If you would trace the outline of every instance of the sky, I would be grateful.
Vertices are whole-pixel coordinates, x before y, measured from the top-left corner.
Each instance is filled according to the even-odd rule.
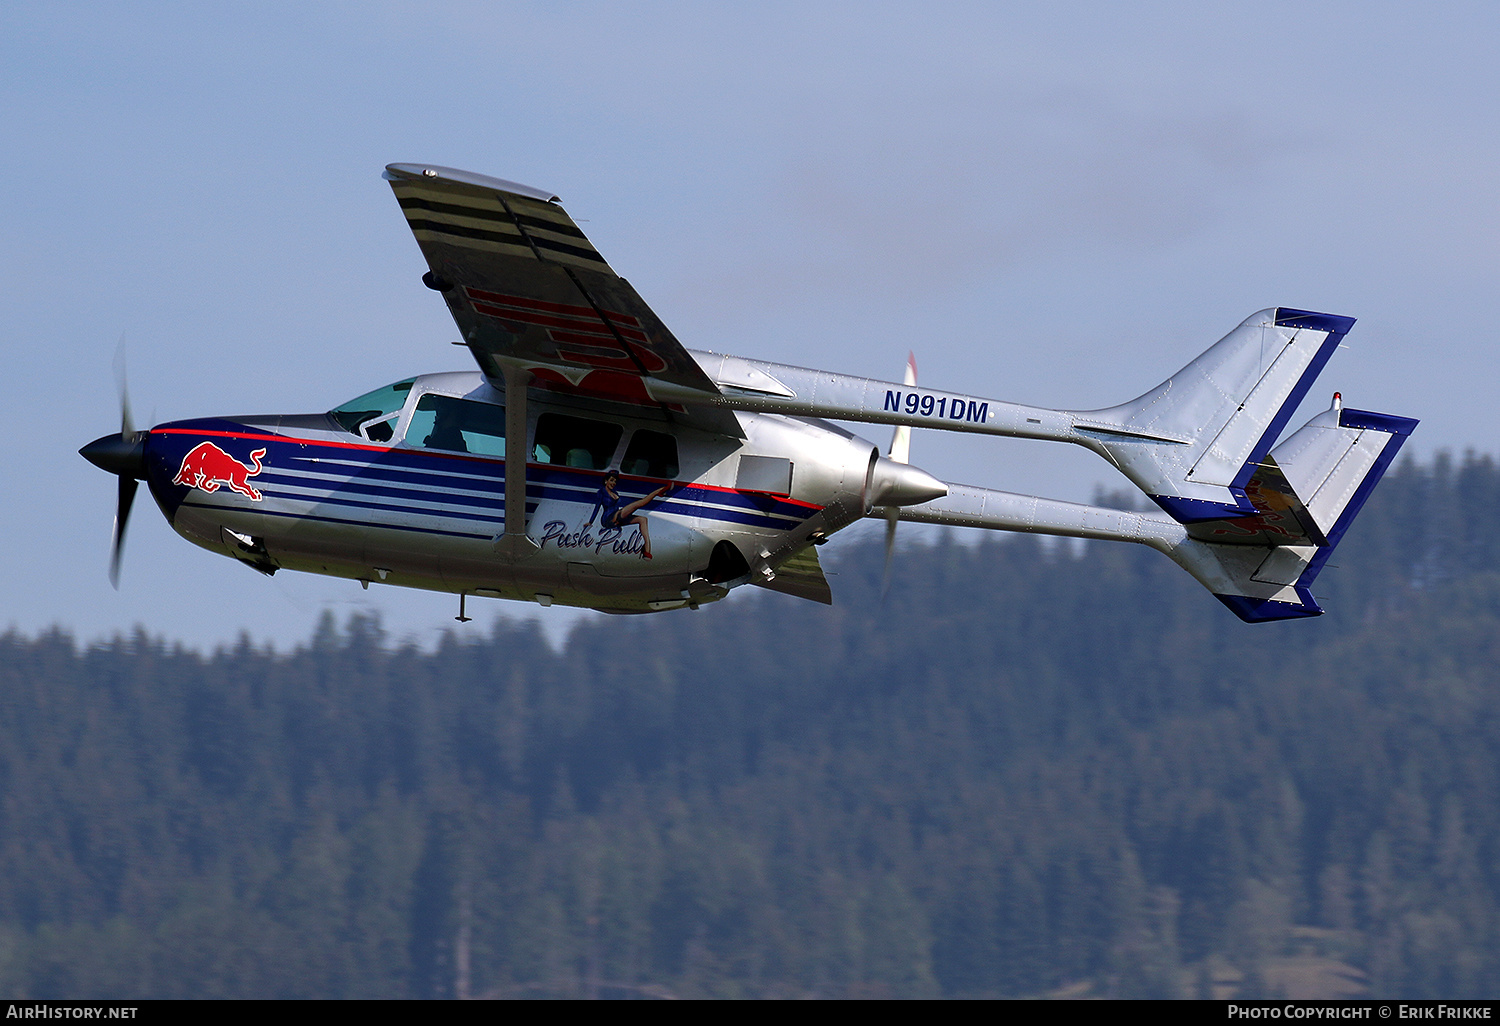
[[[0,630],[63,626],[85,641],[137,629],[204,648],[248,636],[285,648],[306,639],[320,613],[378,612],[391,638],[429,644],[453,624],[453,597],[284,573],[270,580],[176,537],[143,489],[132,517],[119,592],[106,579],[115,482],[75,454],[81,444],[120,427],[115,355],[123,350],[137,422],[223,414],[319,411],[414,372],[472,369],[441,300],[418,282],[425,267],[380,170],[393,161],[456,166],[550,190],[686,346],[891,379],[915,351],[923,384],[1011,401],[1078,409],[1113,405],[1146,391],[1259,309],[1282,304],[1360,319],[1314,389],[1298,425],[1341,389],[1348,405],[1422,419],[1409,452],[1496,450],[1485,414],[1495,403],[1500,144],[1500,8],[1492,4],[898,3],[82,3],[11,0],[0,8],[0,133],[12,198],[0,234],[0,350],[11,389],[0,461]],[[1127,483],[1094,455],[1064,445],[916,430],[911,460],[944,479],[1075,500]],[[476,601],[470,614],[539,617],[558,636],[585,614]]]

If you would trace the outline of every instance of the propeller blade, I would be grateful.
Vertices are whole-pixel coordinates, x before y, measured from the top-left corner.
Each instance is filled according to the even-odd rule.
[[[884,562],[881,593],[882,603],[889,590],[895,540],[898,520],[897,507],[886,507],[886,520]],[[888,458],[902,464],[908,464],[911,429],[907,424],[895,427],[888,453]],[[911,386],[916,384],[917,370],[914,352],[910,352],[904,376],[904,385]]]
[[[120,404],[121,404],[121,437],[128,441],[134,441],[136,434],[133,424],[128,395],[122,384]]]
[[[138,482],[135,478],[123,475],[119,477],[117,507],[114,525],[109,575],[112,586],[118,591],[120,567],[124,538],[130,512],[138,487]]]
[[[900,463],[909,463],[909,449],[911,429],[909,425],[901,425],[894,428],[892,439],[888,452],[888,458]],[[917,371],[914,353],[909,352],[908,360],[904,376],[904,384],[909,387],[916,384],[917,376]]]
[[[897,507],[886,507],[886,521],[883,571],[881,593],[881,601],[884,601],[889,590],[892,574],[892,565],[898,518]]]
[[[141,436],[135,429],[129,401],[125,336],[122,330],[113,361],[113,367],[119,395],[121,430],[117,439],[107,435],[84,447],[80,453],[101,468],[118,475],[117,505],[113,528],[109,574],[111,585],[118,590],[125,533],[134,499],[138,489],[138,478],[144,476],[144,450]]]
[[[135,433],[129,400],[126,364],[125,339],[123,332],[113,361],[121,412],[121,437],[128,441],[134,441]]]

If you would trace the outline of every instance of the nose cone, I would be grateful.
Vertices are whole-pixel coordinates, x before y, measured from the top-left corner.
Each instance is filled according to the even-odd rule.
[[[947,486],[926,472],[914,466],[880,457],[873,468],[868,501],[871,506],[910,506],[933,500],[948,494]]]
[[[144,434],[129,436],[122,434],[111,434],[99,438],[87,444],[79,450],[80,455],[101,469],[124,478],[145,480]]]

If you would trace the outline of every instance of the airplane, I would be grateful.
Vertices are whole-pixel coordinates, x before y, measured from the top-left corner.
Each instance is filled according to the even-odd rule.
[[[1311,584],[1418,421],[1333,404],[1283,440],[1286,424],[1355,319],[1281,306],[1258,311],[1175,374],[1134,400],[1101,410],[1055,410],[917,386],[912,366],[898,383],[685,348],[629,284],[598,253],[551,192],[439,165],[390,164],[384,172],[428,265],[421,282],[443,297],[478,370],[407,377],[320,413],[179,420],[136,431],[122,385],[121,430],[83,446],[81,455],[119,478],[109,577],[117,587],[124,533],[138,483],[143,480],[173,529],[191,542],[269,575],[284,569],[457,594],[461,621],[470,595],[634,613],[700,607],[748,584],[827,604],[833,600],[816,552],[836,532],[867,518],[886,521],[887,561],[897,523],[916,522],[1144,544],[1174,560],[1244,621],[1261,622],[1319,615]],[[941,481],[907,461],[912,427],[1068,442],[1102,455],[1153,502],[1155,509],[1121,510]],[[887,452],[835,422],[893,426]]]

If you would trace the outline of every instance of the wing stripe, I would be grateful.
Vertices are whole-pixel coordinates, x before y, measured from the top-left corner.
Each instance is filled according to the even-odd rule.
[[[596,318],[594,307],[548,302],[494,292],[467,286],[464,288],[471,298],[507,306],[511,306],[583,318],[591,320]],[[635,317],[610,311],[608,315],[632,326],[640,326],[640,321]]]
[[[405,196],[397,200],[403,210],[422,209],[434,214],[464,217],[487,221],[515,228],[511,218],[502,207],[491,208],[439,202],[416,196]],[[586,241],[586,235],[575,226],[556,222],[525,214],[515,214],[515,220],[525,226]]]
[[[565,343],[571,348],[592,348],[612,355],[619,353],[619,346],[613,337],[601,331],[550,329],[549,336],[555,343]],[[647,341],[642,333],[621,330],[621,335],[639,342]]]
[[[530,312],[475,302],[474,307],[478,312],[501,319],[533,324],[551,329],[567,329],[561,333],[553,332],[553,338],[560,338],[568,332],[592,332],[589,341],[596,342],[602,340],[614,341],[614,336],[603,321],[596,317],[591,325]],[[625,337],[643,343],[648,341],[647,336],[637,329],[621,327],[618,332]]]
[[[556,234],[569,236],[586,241],[586,237],[582,231],[575,226],[524,214],[516,213],[513,217],[524,227],[528,227],[549,232]]]
[[[434,233],[451,235],[455,237],[497,242],[529,250],[523,237],[516,231],[498,231],[490,229],[428,220],[408,219],[412,231],[426,231]]]
[[[504,232],[451,223],[408,218],[412,231],[424,231],[461,238],[502,243],[520,248],[524,247],[526,237],[514,232]],[[593,262],[608,268],[607,263],[596,251],[566,244],[542,237],[532,236],[531,241],[536,248]]]
[[[608,264],[597,252],[591,248],[586,249],[566,244],[532,234],[531,238],[534,245],[539,249],[588,260],[595,262],[607,268]]]
[[[439,202],[416,196],[398,196],[398,202],[403,211],[424,210],[434,214],[457,216],[497,222],[510,225],[510,221],[503,208],[497,205],[493,208],[474,206],[463,204]]]

